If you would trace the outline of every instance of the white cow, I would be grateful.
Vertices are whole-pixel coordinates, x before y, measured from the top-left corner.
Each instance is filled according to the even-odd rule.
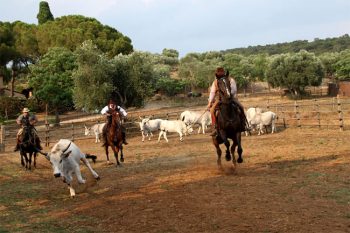
[[[159,133],[158,142],[159,142],[162,135],[163,135],[164,139],[168,142],[167,135],[166,137],[167,132],[176,132],[178,133],[180,137],[180,141],[183,141],[183,135],[187,135],[188,132],[189,134],[193,132],[191,125],[186,125],[183,121],[177,120],[173,121],[169,120],[162,120],[160,124],[160,128],[161,132]]]
[[[148,136],[148,140],[151,140],[152,135],[153,136],[152,132],[158,131],[160,129],[160,125],[162,120],[161,119],[157,119],[151,120],[150,118],[146,118],[142,119],[140,116],[141,122],[140,124],[139,122],[141,132],[142,134],[142,142],[144,142],[145,135]]]
[[[276,123],[277,116],[274,112],[268,111],[267,112],[259,113],[256,114],[254,119],[251,120],[252,124],[258,125],[257,126],[258,130],[258,134],[259,136],[262,132],[263,134],[263,127],[272,125],[271,126],[272,129],[271,132],[272,133],[276,132],[275,121]]]
[[[204,135],[207,128],[207,126],[211,124],[211,116],[209,111],[203,112],[190,111],[186,110],[187,111],[182,112],[180,116],[180,119],[187,124],[195,125],[199,125],[198,133],[199,135],[201,128]]]
[[[87,128],[89,127],[84,126],[85,128],[85,136],[91,135],[93,132],[95,136],[95,143],[101,142],[100,141],[99,135],[102,134],[103,130],[103,126],[104,127],[106,123],[99,123],[101,124],[96,124],[91,127]]]
[[[252,120],[256,118],[254,117],[258,114],[262,113],[264,111],[260,108],[256,107],[257,108],[249,108],[246,112],[246,116],[248,124],[248,127],[252,130],[254,131],[256,126],[255,124],[252,124]],[[248,132],[246,131],[245,130],[245,135],[248,136]]]
[[[87,159],[88,158],[96,159],[96,156],[90,155],[86,155],[71,141],[67,139],[60,139],[59,142],[54,145],[50,153],[45,153],[39,152],[45,155],[46,159],[50,161],[53,169],[53,173],[55,177],[62,177],[64,182],[68,184],[68,189],[69,187],[71,197],[75,197],[75,191],[71,184],[73,178],[73,174],[75,174],[80,184],[85,184],[86,180],[82,178],[80,167],[80,159],[86,165],[96,180],[100,179],[99,175],[93,170],[90,164]]]

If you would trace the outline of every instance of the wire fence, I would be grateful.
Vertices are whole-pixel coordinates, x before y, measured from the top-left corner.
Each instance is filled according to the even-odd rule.
[[[311,127],[323,129],[338,129],[342,131],[350,128],[350,99],[330,98],[322,99],[305,100],[299,101],[274,103],[268,98],[265,103],[260,102],[251,107],[259,107],[267,111],[272,111],[276,113],[278,117],[276,128],[309,128]],[[40,122],[42,123],[35,127],[41,140],[42,144],[48,147],[62,138],[69,139],[73,141],[90,138],[95,138],[95,135],[85,136],[85,127],[91,127],[92,125],[105,122],[105,117],[97,114],[93,115],[90,114],[80,115],[80,118],[73,121],[74,117],[70,116],[72,121],[67,120],[69,117],[63,122],[57,125]],[[124,123],[128,137],[141,136],[139,123],[141,118],[148,117],[171,120],[179,119],[183,109],[176,110],[170,109],[163,110],[137,111],[129,113],[128,117]],[[18,126],[14,125],[10,126],[1,125],[0,138],[0,151],[9,151],[15,146]]]

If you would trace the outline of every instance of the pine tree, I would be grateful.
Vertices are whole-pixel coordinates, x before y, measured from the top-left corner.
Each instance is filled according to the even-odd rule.
[[[54,18],[50,10],[48,2],[44,1],[41,1],[39,5],[39,13],[37,14],[38,24],[40,25],[46,23],[48,21],[53,21],[54,19]]]

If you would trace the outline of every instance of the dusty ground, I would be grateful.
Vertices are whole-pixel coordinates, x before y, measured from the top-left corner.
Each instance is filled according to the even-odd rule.
[[[277,134],[259,136],[243,137],[244,163],[239,165],[234,173],[231,167],[231,162],[226,162],[223,157],[223,171],[217,168],[215,150],[208,135],[191,135],[181,143],[175,135],[169,137],[170,143],[153,141],[141,143],[139,137],[129,139],[129,145],[125,147],[125,162],[121,168],[105,164],[105,156],[100,145],[94,144],[92,139],[77,141],[77,145],[85,152],[98,154],[98,162],[92,165],[100,175],[102,180],[96,182],[86,168],[81,171],[88,180],[87,185],[77,185],[77,197],[73,199],[69,198],[69,192],[62,180],[53,178],[51,166],[41,155],[38,159],[37,169],[26,171],[20,166],[19,155],[14,153],[0,155],[0,232],[239,232],[350,232],[350,150],[349,141],[350,131],[307,129],[281,129]]]

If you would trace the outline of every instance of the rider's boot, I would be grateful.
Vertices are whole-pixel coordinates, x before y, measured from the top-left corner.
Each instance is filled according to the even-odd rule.
[[[17,135],[16,141],[16,145],[14,149],[14,152],[19,151],[20,148],[19,143],[19,139]]]
[[[211,114],[212,122],[211,128],[212,132],[211,132],[210,136],[217,136],[217,129],[216,120],[216,116],[213,114]]]
[[[126,140],[126,133],[124,132],[122,132],[123,144],[128,145],[128,142]]]
[[[36,140],[36,144],[39,150],[42,150],[43,149],[40,143],[41,143],[39,136],[38,138],[37,136],[35,142]]]

